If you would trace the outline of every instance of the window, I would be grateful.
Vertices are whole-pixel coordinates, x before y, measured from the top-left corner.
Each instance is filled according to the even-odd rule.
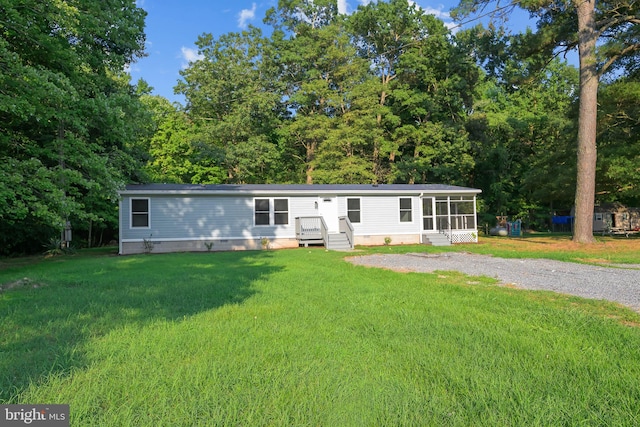
[[[131,199],[131,227],[149,228],[149,199],[145,198],[146,199]]]
[[[347,215],[351,223],[361,223],[361,212],[360,199],[356,198],[347,198]]]
[[[400,214],[400,222],[412,222],[412,202],[411,198],[399,198]]]
[[[279,225],[286,225],[289,223],[288,204],[288,199],[274,199],[274,224]]]
[[[254,199],[254,211],[255,225],[289,225],[288,199],[271,199],[265,198],[263,199]]]
[[[270,225],[270,203],[269,199],[254,199],[255,213],[255,225]]]

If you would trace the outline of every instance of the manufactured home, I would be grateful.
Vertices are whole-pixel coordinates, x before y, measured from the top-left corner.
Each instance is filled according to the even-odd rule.
[[[141,184],[128,186],[120,192],[119,245],[120,255],[148,252],[164,252],[285,248],[313,245],[322,245],[329,249],[351,249],[356,245],[410,244],[420,243],[433,244],[468,243],[477,242],[476,197],[481,191],[477,189],[438,184],[340,185],[272,185],[268,184],[232,185]]]

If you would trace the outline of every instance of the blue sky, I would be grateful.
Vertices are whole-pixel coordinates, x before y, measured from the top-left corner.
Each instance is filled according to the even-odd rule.
[[[225,33],[240,31],[250,24],[261,27],[266,10],[276,5],[277,0],[181,0],[137,0],[137,4],[147,11],[146,28],[147,41],[146,46],[147,57],[140,59],[129,67],[134,84],[141,77],[154,88],[154,94],[163,96],[172,101],[184,102],[182,97],[174,95],[173,88],[180,78],[179,71],[187,66],[189,62],[197,59],[197,50],[194,44],[200,34],[210,33],[216,38]],[[446,23],[453,25],[448,12],[458,4],[457,0],[447,0],[443,3],[436,0],[418,0],[414,2],[427,11],[439,17]],[[371,0],[337,0],[340,13],[351,13],[361,4],[366,3]]]

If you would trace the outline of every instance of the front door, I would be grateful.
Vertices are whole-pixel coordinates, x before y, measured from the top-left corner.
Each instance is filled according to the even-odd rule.
[[[449,201],[447,197],[440,197],[436,199],[435,203],[436,225],[436,230],[450,230],[449,205]]]
[[[338,207],[338,201],[336,196],[320,196],[318,200],[318,214],[323,217],[326,224],[329,232],[339,232]]]
[[[422,200],[422,227],[423,231],[435,231],[435,205],[433,197],[423,197]]]

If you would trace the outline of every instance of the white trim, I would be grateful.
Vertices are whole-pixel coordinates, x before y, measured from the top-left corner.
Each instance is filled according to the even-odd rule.
[[[129,229],[134,230],[147,229],[151,229],[151,197],[129,197]],[[147,200],[147,227],[139,226],[133,226],[133,200]]]
[[[435,199],[436,199],[435,195],[426,194],[421,195],[419,204],[420,204],[419,210],[420,216],[420,233],[427,232],[436,232],[436,214]],[[425,216],[424,209],[424,199],[431,199],[431,213],[430,217],[432,221],[433,228],[429,230],[424,230],[424,220]]]
[[[118,237],[118,247],[119,245],[118,253],[122,255],[123,249],[123,233],[122,226],[121,226],[123,222],[123,212],[122,205],[123,199],[119,198],[118,204],[119,208],[119,216]]]
[[[267,197],[254,197],[252,201],[252,211],[253,227],[267,227],[271,226],[272,221],[271,208],[271,200]],[[268,224],[256,224],[256,200],[266,200],[268,203],[268,211],[258,211],[262,214],[266,213],[268,216]]]
[[[401,225],[414,224],[415,215],[414,208],[414,197],[400,196],[399,195],[397,199],[398,201],[398,224]],[[402,213],[403,211],[401,207],[401,199],[409,199],[411,204],[409,211],[411,215],[411,220],[409,221],[402,221]],[[404,210],[405,213],[408,210]]]
[[[291,205],[290,198],[288,197],[274,197],[270,200],[273,202],[273,208],[272,210],[270,219],[272,219],[273,225],[274,226],[287,226],[291,225]],[[275,200],[286,200],[287,202],[287,223],[285,224],[276,224],[275,219],[276,212],[275,205]],[[281,212],[283,211],[278,211]]]
[[[357,196],[349,197],[345,197],[345,216],[350,219],[348,220],[353,224],[362,224],[364,223],[363,214],[362,197],[363,196],[359,195]],[[359,207],[358,211],[360,214],[360,220],[357,222],[353,222],[349,217],[349,208],[348,203],[350,199],[358,199],[359,201]]]
[[[261,228],[264,227],[271,227],[278,226],[287,227],[291,225],[291,203],[289,197],[263,197],[257,196],[252,198],[252,210],[253,226]],[[256,212],[255,207],[255,201],[261,199],[268,200],[269,204],[269,224],[256,224],[255,217]],[[280,200],[287,200],[287,224],[276,224],[275,221],[275,199]]]

